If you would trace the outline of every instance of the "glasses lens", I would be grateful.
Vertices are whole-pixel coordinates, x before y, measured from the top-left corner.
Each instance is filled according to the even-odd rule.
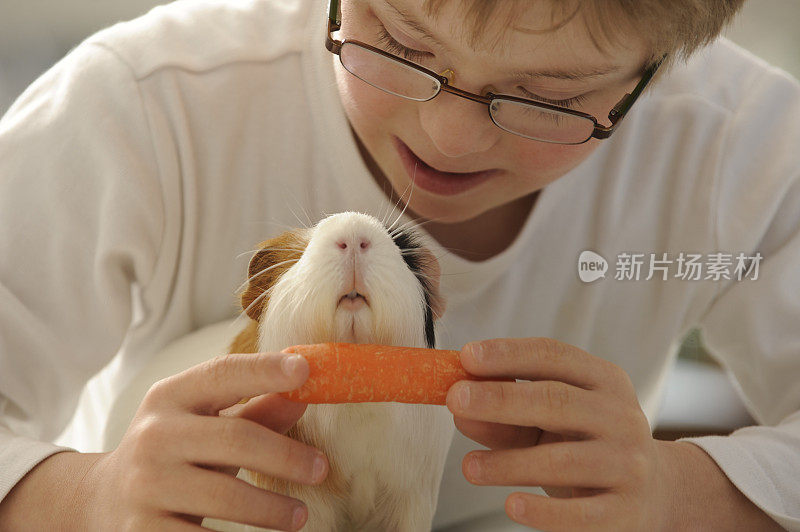
[[[532,139],[547,142],[565,144],[579,144],[587,141],[592,135],[595,123],[590,119],[514,101],[499,98],[493,100],[490,106],[490,112],[492,119],[496,125],[505,130]]]
[[[418,101],[427,101],[434,97],[440,89],[440,83],[436,78],[396,60],[351,42],[344,42],[339,55],[342,65],[352,74],[369,84],[388,93]]]

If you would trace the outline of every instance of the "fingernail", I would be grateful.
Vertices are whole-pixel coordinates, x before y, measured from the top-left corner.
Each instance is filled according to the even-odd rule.
[[[292,526],[293,530],[297,530],[301,528],[306,518],[305,513],[306,515],[306,511],[303,507],[299,507],[294,510],[292,521]]]
[[[470,344],[470,352],[473,358],[477,364],[481,364],[483,361],[483,347],[479,344]]]
[[[514,497],[509,502],[509,511],[512,517],[519,518],[523,518],[524,508],[522,501],[518,497]]]
[[[457,393],[457,401],[459,405],[462,410],[466,410],[469,404],[470,398],[470,386],[466,384],[462,384],[460,388]]]
[[[325,460],[321,455],[314,459],[313,471],[312,475],[314,484],[321,481],[323,477],[326,465],[325,464]]]
[[[285,356],[281,362],[281,366],[283,373],[287,376],[293,376],[299,364],[300,360],[300,356],[298,355]]]
[[[479,480],[481,477],[481,465],[478,458],[475,456],[473,456],[468,459],[466,467],[469,475],[471,479],[475,480]]]

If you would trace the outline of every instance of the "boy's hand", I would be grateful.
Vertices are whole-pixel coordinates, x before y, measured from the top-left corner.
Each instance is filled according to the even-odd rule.
[[[271,392],[282,392],[299,388],[308,377],[308,363],[299,356],[295,366],[283,364],[291,358],[280,352],[221,356],[156,383],[145,396],[128,430],[115,451],[102,455],[83,483],[90,487],[87,507],[81,511],[88,529],[110,529],[203,530],[199,525],[204,516],[273,529],[296,530],[306,521],[307,511],[302,501],[253,486],[234,477],[241,466],[271,476],[303,484],[319,484],[324,478],[328,468],[326,459],[319,450],[283,435],[304,413],[306,405],[289,401]],[[246,404],[236,405],[242,397],[255,397]]]
[[[544,530],[659,530],[668,526],[675,490],[674,453],[661,442],[653,439],[648,421],[640,407],[634,388],[627,374],[619,367],[568,344],[547,338],[500,339],[468,344],[461,352],[462,366],[475,376],[524,378],[522,382],[459,382],[448,391],[447,406],[453,413],[456,426],[466,436],[493,450],[469,452],[461,463],[465,476],[473,484],[542,486],[550,497],[521,492],[512,493],[506,501],[506,512],[514,521]],[[467,404],[460,403],[467,390],[469,394]]]

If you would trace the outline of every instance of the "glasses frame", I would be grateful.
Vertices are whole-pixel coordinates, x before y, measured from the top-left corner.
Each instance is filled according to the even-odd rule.
[[[609,126],[604,126],[592,115],[577,110],[510,95],[490,93],[482,95],[469,92],[450,85],[448,78],[402,57],[393,54],[361,41],[348,39],[341,41],[334,38],[333,33],[341,29],[341,15],[339,11],[339,0],[329,0],[329,10],[325,45],[327,50],[339,57],[343,45],[348,42],[403,64],[439,81],[439,89],[428,101],[433,99],[443,91],[486,105],[493,123],[505,131],[521,137],[539,141],[569,145],[583,144],[593,138],[602,140],[610,137],[652,79],[656,72],[667,56],[666,54],[645,70],[639,82],[631,92],[624,95],[608,114]],[[583,141],[571,143],[551,141],[530,137],[508,130],[497,124],[491,114],[491,102],[497,99],[511,101],[590,120],[594,125],[592,134]]]

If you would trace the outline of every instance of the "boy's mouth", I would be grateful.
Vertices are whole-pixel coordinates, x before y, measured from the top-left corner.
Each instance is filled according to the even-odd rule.
[[[499,170],[487,170],[476,172],[448,172],[435,169],[421,159],[402,141],[398,137],[393,137],[394,143],[403,164],[409,176],[419,187],[436,194],[443,195],[455,195],[476,187],[498,174]]]

